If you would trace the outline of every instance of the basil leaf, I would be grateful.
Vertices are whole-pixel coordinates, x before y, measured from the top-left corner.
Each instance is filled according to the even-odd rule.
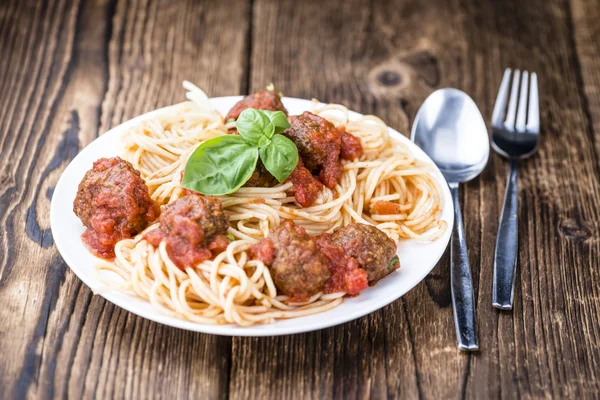
[[[265,131],[270,122],[269,118],[262,112],[252,108],[244,110],[236,121],[236,127],[241,137],[247,142],[251,144],[256,145]]]
[[[274,133],[276,134],[281,133],[290,127],[290,125],[285,114],[281,111],[274,111],[262,110],[262,111],[274,126]],[[272,133],[269,137],[273,137]]]
[[[275,133],[275,127],[270,121],[265,127],[263,131],[263,136],[265,136],[270,139],[271,138],[272,138]]]
[[[257,147],[246,142],[242,137],[235,135],[224,135],[209,140],[200,145],[191,155],[186,164],[184,175],[181,185],[185,188],[207,195],[223,195],[237,191],[251,176],[255,169],[259,154]]]
[[[259,149],[260,157],[265,167],[280,183],[286,180],[296,167],[298,162],[298,151],[294,143],[288,138],[280,134],[275,134],[272,138],[271,143],[267,146]]]
[[[269,137],[263,135],[260,139],[258,143],[258,147],[261,148],[269,146],[272,142],[272,140],[268,138]]]
[[[389,270],[393,270],[395,265],[399,262],[399,259],[397,255],[395,255],[391,260],[388,265],[387,269]]]

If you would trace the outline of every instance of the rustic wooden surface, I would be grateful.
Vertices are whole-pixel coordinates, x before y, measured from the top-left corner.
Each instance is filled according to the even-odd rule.
[[[273,398],[594,398],[600,394],[600,3],[596,0],[483,1],[479,0],[329,1],[135,1],[1,1],[0,6],[0,398]],[[519,262],[514,313],[499,312],[490,306],[493,251],[508,164],[494,154],[481,178],[463,186],[462,199],[476,291],[481,352],[463,355],[456,350],[450,297],[447,256],[418,287],[386,308],[351,323],[313,333],[263,339],[218,337],[177,330],[139,318],[93,295],[67,267],[53,244],[48,211],[53,188],[66,165],[85,145],[110,128],[141,113],[182,100],[181,80],[190,79],[213,96],[247,93],[273,81],[286,95],[342,103],[358,111],[377,114],[400,131],[407,132],[421,102],[435,89],[448,86],[458,87],[472,95],[488,121],[503,70],[507,66],[534,70],[539,74],[543,136],[538,155],[522,164],[520,176],[520,215]]]

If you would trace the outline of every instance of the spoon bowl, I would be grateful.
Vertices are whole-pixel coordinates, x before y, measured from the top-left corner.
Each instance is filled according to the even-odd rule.
[[[454,203],[455,220],[451,240],[451,283],[453,310],[459,350],[474,351],[479,349],[475,319],[475,306],[472,281],[458,192],[458,184],[477,177],[486,166],[489,155],[489,140],[485,122],[474,101],[466,94],[460,90],[447,88],[436,91],[427,98],[418,112],[413,126],[411,138],[437,165],[448,182]]]
[[[435,91],[425,101],[418,112],[412,130],[411,139],[429,155],[441,171],[448,182],[456,183],[469,181],[479,175],[487,163],[490,145],[486,126],[482,116],[474,101],[465,93],[457,89],[448,88]]]

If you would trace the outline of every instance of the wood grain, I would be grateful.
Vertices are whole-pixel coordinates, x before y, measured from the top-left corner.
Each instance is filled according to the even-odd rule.
[[[306,393],[339,397],[411,397],[440,398],[451,396],[482,398],[498,397],[582,396],[598,390],[595,364],[599,355],[595,340],[598,329],[597,271],[599,243],[590,236],[598,231],[598,174],[596,158],[576,77],[578,71],[569,9],[563,4],[549,3],[519,5],[506,3],[405,1],[400,4],[355,1],[337,4],[278,2],[256,2],[251,71],[253,91],[272,79],[286,94],[343,103],[354,109],[379,115],[396,128],[406,133],[419,105],[432,90],[448,86],[459,87],[473,96],[488,120],[503,70],[507,66],[532,69],[541,74],[542,118],[547,122],[539,155],[523,164],[521,180],[521,221],[520,278],[514,315],[501,313],[491,308],[492,257],[507,168],[506,162],[495,156],[481,178],[465,186],[462,198],[476,286],[482,351],[477,355],[456,354],[449,303],[447,262],[442,263],[423,284],[383,311],[344,326],[289,341],[285,339],[266,339],[268,348],[285,349],[280,358],[293,365],[282,372],[278,363],[257,374],[244,358],[259,353],[264,343],[236,337],[232,342],[243,349],[232,353],[232,397],[241,398],[254,394],[276,399],[282,382],[297,381],[297,370],[306,370],[303,352],[307,351],[305,343],[313,343],[328,334],[335,338],[319,351],[311,350],[323,360],[309,370],[319,376],[333,377],[327,383],[339,391],[314,392],[311,381],[294,384],[299,399]],[[344,374],[337,373],[333,364],[324,361],[332,355],[343,364]],[[335,345],[341,341],[346,349],[355,351],[349,357]],[[248,391],[260,376],[261,392]],[[293,23],[278,22],[293,14]],[[290,38],[273,44],[272,37]],[[560,142],[568,140],[574,146],[570,149]],[[314,40],[320,40],[319,52],[315,51]],[[265,18],[274,24],[257,24]],[[347,332],[356,331],[348,340]]]
[[[599,3],[594,0],[477,1],[355,0],[341,2],[260,0],[207,2],[54,0],[45,2],[15,1],[0,3],[0,305],[0,398],[234,398],[597,398],[600,388],[600,90]],[[406,134],[419,106],[429,93],[440,87],[458,87],[472,96],[488,121],[504,67],[522,68],[539,73],[543,135],[539,152],[520,166],[519,263],[514,312],[499,312],[491,307],[492,257],[508,164],[495,154],[481,177],[463,186],[461,196],[476,290],[481,352],[463,355],[456,350],[449,294],[449,263],[446,255],[430,275],[406,296],[368,317],[319,332],[274,338],[224,338],[181,331],[143,320],[97,297],[68,269],[55,248],[49,228],[48,204],[59,175],[79,150],[108,129],[138,114],[182,100],[181,80],[190,79],[213,96],[236,94],[259,89],[272,82],[287,95],[342,103],[360,112],[376,114]]]
[[[134,116],[184,99],[181,81],[185,78],[195,81],[213,95],[239,93],[244,85],[248,4],[237,2],[211,4],[155,2],[82,2],[4,2],[0,7],[1,78],[0,83],[0,146],[3,156],[0,162],[1,189],[0,229],[3,233],[0,255],[0,300],[4,306],[0,312],[0,345],[3,355],[0,365],[0,390],[2,398],[73,398],[192,397],[219,398],[227,395],[231,339],[196,334],[161,326],[128,313],[95,296],[68,269],[53,245],[49,229],[48,210],[52,190],[62,170],[78,151],[104,131]],[[219,60],[225,52],[230,62],[221,65]]]

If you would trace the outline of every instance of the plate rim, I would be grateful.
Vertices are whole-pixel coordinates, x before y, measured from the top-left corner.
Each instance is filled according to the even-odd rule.
[[[113,291],[95,292],[93,287],[97,286],[66,250],[66,244],[61,235],[56,234],[60,213],[65,211],[55,199],[68,185],[66,176],[69,169],[77,158],[84,157],[93,147],[124,130],[181,104],[179,103],[154,110],[135,117],[116,126],[99,136],[82,149],[69,163],[62,173],[54,189],[50,207],[50,222],[53,240],[62,258],[71,270],[95,294],[99,295],[111,303],[137,316],[171,327],[197,332],[222,336],[255,337],[268,337],[303,333],[315,331],[343,324],[370,314],[398,300],[416,287],[436,266],[448,247],[454,220],[453,204],[449,188],[441,172],[429,157],[408,138],[396,130],[388,126],[389,132],[392,137],[408,145],[410,149],[429,161],[433,165],[435,178],[440,186],[444,200],[444,208],[449,207],[451,211],[446,234],[436,240],[446,240],[442,243],[443,249],[432,264],[422,269],[418,279],[403,292],[392,298],[375,301],[367,307],[363,307],[338,318],[305,324],[299,323],[295,325],[274,330],[264,329],[264,327],[275,326],[279,320],[272,324],[260,324],[249,327],[241,327],[234,324],[211,325],[198,323],[167,315],[156,309],[151,313],[139,309],[126,301],[122,301]],[[244,96],[222,96],[209,99],[212,104],[216,102],[237,102]],[[306,109],[315,103],[311,100],[289,97],[283,97],[281,102],[305,103]],[[363,116],[365,115],[348,109],[349,115]],[[136,298],[134,295],[124,294],[128,297]],[[305,317],[300,317],[293,320],[300,321]],[[260,326],[263,329],[252,329]]]

